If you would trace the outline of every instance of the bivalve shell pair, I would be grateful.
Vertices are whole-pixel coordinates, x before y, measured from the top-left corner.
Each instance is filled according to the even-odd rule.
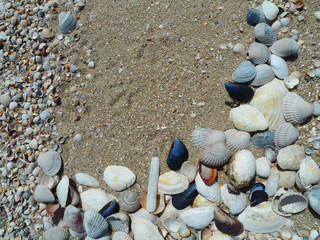
[[[270,52],[267,46],[263,44],[254,42],[250,44],[248,50],[248,56],[250,61],[255,64],[263,64],[267,62],[270,56]]]
[[[288,67],[286,63],[282,58],[277,56],[273,54],[271,54],[269,59],[270,65],[276,77],[283,79],[288,76]]]
[[[280,57],[293,57],[297,56],[299,51],[300,45],[292,38],[287,38],[276,41],[271,47],[271,52],[276,55]]]
[[[98,212],[91,210],[84,212],[84,225],[86,232],[88,236],[94,238],[98,238],[102,237],[108,233],[108,224],[105,218],[98,213]]]
[[[233,73],[232,76],[232,80],[237,83],[245,83],[249,82],[255,78],[256,74],[256,70],[252,63],[249,61],[243,61]]]
[[[303,147],[299,145],[291,145],[280,149],[278,153],[277,160],[277,162],[281,169],[286,170],[293,170],[295,171],[299,169],[301,163],[306,156]]]
[[[277,147],[285,147],[289,145],[294,144],[298,138],[299,134],[299,132],[291,123],[285,122],[281,124],[280,124],[276,131],[274,138],[274,142]]]
[[[267,24],[265,23],[260,23],[256,25],[254,29],[254,36],[259,42],[264,44],[268,46],[270,46],[277,40],[277,36],[276,32]]]
[[[255,87],[261,86],[267,83],[272,81],[273,80],[275,76],[273,71],[271,67],[269,65],[265,64],[260,64],[256,66],[256,70],[257,72],[256,76],[251,84],[253,86],[257,86]]]
[[[221,192],[221,197],[224,204],[229,208],[229,212],[232,214],[238,214],[240,213],[246,208],[247,204],[247,199],[245,194],[241,192],[237,194],[235,193],[229,192],[227,185],[228,184],[225,184],[220,188]]]
[[[136,176],[129,168],[122,166],[111,165],[106,168],[104,172],[104,176],[103,178],[106,183],[112,190],[117,191],[121,191],[129,187],[135,182],[136,178]]]
[[[67,34],[68,33],[73,32],[71,31],[75,30],[77,22],[77,17],[73,15],[68,12],[61,12],[59,15],[59,24],[61,33]]]
[[[249,148],[250,146],[250,134],[246,132],[237,130],[235,129],[230,129],[226,131],[225,132],[226,140],[226,144],[227,146],[230,150],[235,152],[240,150]]]
[[[37,160],[38,164],[47,175],[52,176],[53,176],[58,173],[61,167],[62,163],[62,161],[60,155],[57,151],[50,151],[40,154]]]
[[[296,183],[299,188],[303,190],[305,190],[311,187],[311,185],[316,184],[320,181],[320,170],[318,165],[317,164],[311,157],[307,156],[301,163],[298,171],[296,175]]]

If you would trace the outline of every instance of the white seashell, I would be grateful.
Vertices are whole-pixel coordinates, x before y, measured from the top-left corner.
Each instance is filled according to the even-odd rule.
[[[160,217],[161,222],[162,222],[166,219],[168,218],[172,218],[177,219],[179,215],[179,210],[176,209],[172,204],[173,203],[169,203],[165,208]]]
[[[271,162],[265,157],[261,157],[256,160],[256,175],[263,178],[268,178],[270,176],[271,172]]]
[[[229,208],[229,212],[232,214],[236,215],[240,213],[246,208],[247,204],[247,199],[245,194],[241,192],[238,194],[236,194],[229,192],[227,185],[228,184],[225,184],[220,188],[221,192],[221,197],[224,204]]]
[[[59,153],[55,151],[50,151],[40,154],[37,160],[38,164],[48,176],[53,176],[58,173],[61,167],[62,163],[61,158]]]
[[[72,31],[76,28],[77,20],[76,16],[73,15],[68,12],[61,12],[59,15],[59,24],[61,33],[67,34],[68,33]]]
[[[300,165],[302,161],[306,156],[303,147],[299,145],[290,145],[279,150],[277,157],[277,162],[281,169],[286,170],[298,170]]]
[[[190,231],[187,227],[186,224],[176,219],[172,218],[167,218],[163,220],[163,225],[170,233],[172,235],[177,236],[175,237],[179,239],[184,238],[190,236],[191,232]]]
[[[134,239],[145,240],[162,240],[164,239],[161,235],[158,230],[158,227],[156,226],[148,220],[139,217],[133,220],[131,225],[132,231],[134,235]]]
[[[279,56],[280,57],[284,57],[297,56],[299,51],[300,45],[292,38],[286,38],[276,41],[271,47],[271,52],[275,55]]]
[[[105,218],[97,212],[93,210],[89,210],[84,213],[84,217],[83,221],[84,223],[84,227],[88,236],[92,238],[99,238],[104,236],[107,235],[108,231],[108,224]]]
[[[275,20],[277,18],[279,11],[278,7],[273,3],[269,1],[264,1],[262,4],[262,10],[266,18],[267,19],[271,21]]]
[[[158,192],[165,194],[169,194],[171,195],[180,193],[187,189],[189,185],[188,179],[184,175],[177,173],[173,171],[170,171],[161,175],[160,174],[158,185]]]
[[[265,64],[260,64],[256,66],[257,75],[256,76],[251,84],[253,86],[261,86],[267,83],[272,81],[273,80],[275,76],[273,71],[271,67],[269,65]]]
[[[287,191],[289,192],[285,193],[280,197],[279,202],[279,210],[282,212],[290,214],[295,214],[303,211],[307,208],[308,204],[308,199],[300,193],[295,192],[291,191]]]
[[[214,207],[218,205],[220,204],[218,203],[212,202],[208,200],[200,194],[198,194],[193,203],[192,207]]]
[[[225,142],[225,136],[223,132],[221,131],[214,130],[210,128],[195,128],[195,129],[192,133],[192,140],[196,147],[200,149],[209,145],[214,144],[218,142]]]
[[[216,167],[225,165],[228,161],[230,157],[230,152],[229,150],[223,142],[216,142],[218,143],[208,145],[201,149],[200,150],[200,161],[205,164],[209,166]]]
[[[294,171],[279,171],[279,181],[278,186],[279,188],[284,187],[289,189],[294,187],[293,186],[295,185],[296,177],[296,172]]]
[[[292,239],[293,235],[292,231],[289,229],[291,228],[285,227],[279,230],[279,232],[280,238],[286,240]]]
[[[129,187],[134,183],[136,179],[136,175],[128,168],[123,166],[119,166],[111,165],[106,168],[104,172],[104,180],[106,183],[112,190],[117,191],[121,191]]]
[[[92,238],[88,236],[86,236],[85,240],[111,240],[111,237],[109,233],[106,234],[108,235],[98,238]]]
[[[264,23],[260,23],[256,25],[254,29],[254,37],[260,42],[268,46],[271,46],[277,39],[277,35],[276,33],[268,24]]]
[[[130,221],[129,217],[126,213],[120,212],[118,212],[107,217],[107,221],[109,226],[110,231],[115,232],[120,231],[122,232],[129,233],[129,229],[130,229],[129,225],[129,221]]]
[[[245,48],[243,44],[241,43],[237,43],[233,48],[233,52],[238,53],[244,53],[245,52]]]
[[[214,231],[212,235],[209,239],[210,240],[231,240],[233,239],[230,235],[226,234],[223,233],[218,230],[216,231]]]
[[[230,150],[235,152],[240,150],[249,148],[250,146],[250,134],[246,132],[237,130],[235,129],[230,129],[226,131],[225,132],[226,140],[226,144],[227,146]]]
[[[151,160],[150,170],[149,175],[148,189],[147,198],[147,207],[146,207],[149,212],[151,212],[155,211],[156,207],[157,193],[158,186],[159,172],[159,158],[155,157],[154,156]]]
[[[67,229],[60,227],[51,227],[43,233],[43,236],[44,240],[68,240],[70,237],[70,235]]]
[[[297,173],[298,177],[299,176],[301,184],[306,188],[311,185],[316,184],[320,181],[320,171],[319,167],[315,161],[309,156],[308,156],[304,159],[303,159],[300,165],[299,170]]]
[[[67,176],[63,176],[58,185],[57,184],[57,189],[56,191],[59,202],[62,207],[65,207],[66,205],[67,200],[68,196],[69,188],[69,178]]]
[[[81,201],[82,203],[82,207],[84,211],[92,210],[99,211],[109,202],[114,199],[116,199],[116,197],[109,193],[106,193],[104,190],[100,189],[90,189],[81,193],[80,194]]]
[[[205,184],[199,174],[197,174],[197,176],[195,180],[196,188],[197,190],[203,197],[212,202],[220,202],[221,197],[219,184],[215,181],[209,186]]]
[[[267,129],[269,125],[267,120],[259,110],[249,105],[244,104],[238,107],[234,108],[231,109],[229,117],[235,127],[239,130],[250,132],[253,132],[261,130],[261,131]]]
[[[182,165],[180,171],[180,173],[187,177],[187,178],[189,182],[189,183],[193,181],[195,179],[197,172],[195,165],[190,161],[188,160],[189,161],[185,161]],[[148,190],[149,192],[149,187]]]
[[[229,164],[228,169],[228,177],[230,182],[233,186],[237,188],[241,188],[249,185],[250,181],[252,180],[255,175],[256,167],[256,161],[254,156],[251,151],[244,149],[235,153],[232,158]]]
[[[277,170],[273,170],[268,178],[266,183],[265,186],[265,191],[268,195],[269,197],[274,195],[276,192],[278,188],[279,178],[279,171]]]
[[[275,133],[274,140],[274,144],[278,147],[285,147],[289,145],[294,144],[298,138],[299,134],[299,132],[291,123],[285,122],[280,124]]]
[[[69,205],[65,210],[63,219],[70,229],[78,233],[83,233],[84,231],[83,222],[83,218],[81,214],[80,209],[77,208],[72,205]]]
[[[281,216],[280,216],[273,211],[270,202],[263,202],[257,205],[258,206],[252,207],[248,206],[238,217],[238,220],[242,222],[246,230],[259,233],[269,233],[274,232],[282,228],[282,227],[287,219]]]
[[[213,219],[214,215],[214,208],[212,207],[198,207],[196,208],[191,208],[183,212],[179,217],[180,221],[181,220],[190,227],[194,228],[195,229],[201,229],[208,226]]]
[[[49,203],[54,201],[55,199],[53,193],[47,187],[42,185],[38,185],[35,189],[34,195],[34,199],[38,202],[45,203]]]
[[[283,114],[286,120],[287,121],[293,124],[299,125],[305,122],[307,118],[309,118],[313,113],[313,105],[305,101],[302,97],[297,94],[293,92],[288,92],[290,93],[287,93],[283,101],[282,110],[283,110]]]
[[[285,86],[289,89],[292,89],[296,87],[299,83],[299,79],[295,77],[291,76],[288,76],[284,78],[284,82]]]
[[[250,61],[255,64],[263,64],[267,62],[270,56],[270,52],[267,46],[263,44],[255,42],[254,42],[250,44],[248,50],[248,56]]]
[[[75,179],[78,184],[80,184],[91,187],[99,187],[100,185],[100,184],[97,179],[90,175],[85,173],[78,173],[75,175]]]
[[[272,53],[269,60],[270,64],[270,65],[274,72],[274,73],[278,78],[283,79],[288,76],[288,68],[286,63],[282,58],[277,56],[273,54]]]
[[[274,212],[281,216],[288,217],[286,216],[291,216],[291,214],[290,213],[286,213],[279,210],[279,200],[282,195],[286,193],[287,193],[288,189],[281,187],[283,188],[279,188],[275,193],[272,200],[272,208]]]
[[[156,225],[160,222],[160,220],[158,216],[150,213],[145,209],[144,208],[140,208],[139,210],[134,213],[129,214],[130,218],[131,218],[131,222],[139,218],[142,218],[147,220]]]
[[[115,232],[114,232],[112,236],[112,240],[132,240],[132,238],[127,233],[119,231]]]

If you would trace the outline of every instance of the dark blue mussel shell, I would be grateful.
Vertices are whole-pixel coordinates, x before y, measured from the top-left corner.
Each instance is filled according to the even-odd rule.
[[[183,162],[187,160],[189,155],[186,147],[180,139],[176,137],[173,142],[167,159],[167,164],[170,169],[174,171],[176,171],[180,169]]]
[[[246,20],[249,25],[254,26],[258,24],[259,23],[260,15],[260,11],[257,9],[252,9],[248,11]]]
[[[254,94],[254,93],[253,89],[249,86],[247,85],[237,84],[225,82],[225,86],[226,90],[231,98],[234,99],[238,100],[240,102],[248,102],[253,98]]]
[[[260,203],[268,200],[268,195],[265,191],[261,190],[257,190],[253,192],[251,196],[250,203],[251,201],[250,206],[252,207],[258,205]]]
[[[179,210],[181,210],[185,208],[191,204],[194,200],[198,194],[198,192],[196,189],[196,185],[197,184],[193,183],[189,185],[189,186],[185,191],[179,194],[173,195],[172,199],[172,203],[175,208]]]
[[[264,148],[266,146],[270,145],[270,146],[274,145],[274,140],[275,130],[271,129],[263,132],[259,132],[253,135],[252,140],[253,145],[260,148]]]
[[[105,218],[119,211],[119,206],[116,200],[114,198],[113,200],[106,204],[99,212],[99,214],[103,216]]]
[[[261,183],[256,183],[251,187],[249,197],[249,199],[250,201],[253,193],[254,192],[258,190],[266,191],[265,190],[265,185]]]

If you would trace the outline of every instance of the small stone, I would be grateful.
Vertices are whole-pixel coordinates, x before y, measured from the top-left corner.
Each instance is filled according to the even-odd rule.
[[[288,26],[290,22],[290,19],[288,18],[283,18],[281,19],[280,20],[281,26]]]
[[[31,149],[37,149],[38,148],[38,144],[36,139],[33,139],[29,144],[29,145]]]
[[[89,69],[90,68],[94,68],[95,65],[93,61],[90,61],[88,64]]]
[[[75,73],[78,69],[76,65],[72,64],[70,67],[70,72]]]
[[[11,97],[7,94],[4,94],[0,96],[0,104],[2,104],[7,107],[9,106],[12,101]]]
[[[315,71],[315,77],[320,78],[320,68],[317,68]]]
[[[314,15],[319,22],[320,20],[320,11],[316,11],[314,14]]]
[[[15,62],[17,59],[17,54],[18,53],[14,52],[10,54],[9,57],[9,61],[11,62]]]
[[[16,110],[16,109],[18,105],[16,102],[11,102],[9,105],[9,109],[12,110]]]
[[[234,46],[233,51],[236,53],[244,53],[245,52],[245,48],[243,44],[242,43],[238,43]]]
[[[82,136],[80,134],[76,134],[74,137],[74,141],[77,142],[81,142],[82,140]]]

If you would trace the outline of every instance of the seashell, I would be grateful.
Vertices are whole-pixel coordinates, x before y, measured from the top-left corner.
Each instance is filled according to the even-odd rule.
[[[37,160],[38,164],[47,175],[52,176],[53,176],[58,173],[61,167],[62,163],[61,158],[59,153],[55,151],[50,151],[40,154]]]
[[[75,206],[76,205],[79,203],[80,199],[80,198],[77,192],[69,185],[69,189],[71,197],[71,204]]]
[[[119,203],[119,205],[124,211],[129,212],[133,212],[137,211],[140,207],[139,196],[135,191],[129,190],[127,190],[123,192],[122,191],[118,199]]]
[[[139,210],[133,213],[129,214],[130,218],[131,218],[131,222],[135,220],[135,219],[142,218],[148,220],[152,223],[156,225],[158,225],[159,221],[160,221],[158,216],[150,213],[145,209],[144,208],[140,208]]]
[[[294,187],[293,186],[295,185],[296,177],[296,172],[294,171],[279,171],[279,181],[278,186],[279,188],[284,187],[289,189]]]
[[[266,183],[265,186],[266,186],[265,191],[268,195],[269,196],[273,196],[276,192],[278,188],[279,178],[279,171],[277,170],[273,170],[268,178]]]
[[[62,33],[66,34],[71,32],[76,29],[77,20],[76,16],[73,15],[68,12],[61,12],[59,15],[59,25],[61,33]]]
[[[308,204],[308,199],[305,197],[300,193],[295,192],[291,191],[289,191],[280,196],[278,206],[280,211],[286,213],[290,214],[294,214],[299,213],[303,211],[307,208]]]
[[[285,38],[275,42],[271,47],[271,52],[275,55],[279,56],[280,57],[296,57],[298,54],[300,46],[293,38]]]
[[[253,98],[254,92],[252,88],[250,86],[241,84],[237,84],[225,82],[224,84],[227,92],[231,98],[236,100],[240,102],[248,102]]]
[[[275,20],[277,18],[279,11],[278,7],[273,3],[269,1],[264,1],[262,4],[262,9],[264,14],[266,18],[267,19],[271,21]]]
[[[270,176],[271,172],[271,162],[265,157],[261,157],[256,160],[256,175],[263,178],[268,178]]]
[[[111,165],[106,168],[104,172],[104,180],[106,183],[112,190],[117,191],[121,191],[129,187],[135,182],[136,178],[136,176],[129,168],[122,166]]]
[[[232,217],[221,209],[217,207],[215,207],[214,210],[214,222],[218,230],[229,235],[234,236],[240,235],[244,230],[244,227],[242,223],[236,219]]]
[[[165,218],[163,222],[163,226],[170,232],[170,236],[174,234],[175,238],[180,239],[188,237],[191,233],[189,229],[187,228],[186,224],[180,221],[173,218]]]
[[[100,209],[98,213],[105,218],[119,211],[119,206],[116,200],[117,199],[114,199],[112,200],[106,204],[103,208]]]
[[[256,70],[255,68],[250,61],[243,61],[233,73],[232,76],[232,80],[237,83],[245,83],[250,81],[253,80],[256,75]]]
[[[271,67],[269,65],[265,64],[260,64],[256,66],[256,70],[257,72],[256,76],[251,84],[253,86],[261,86],[272,81],[273,80],[275,76],[273,71]]]
[[[158,184],[159,174],[159,158],[155,157],[152,157],[151,162],[149,176],[148,186],[147,205],[146,209],[150,212],[151,212],[155,211],[156,207],[157,195]]]
[[[320,116],[320,101],[317,101],[313,102],[313,115],[316,116]]]
[[[289,213],[281,212],[279,209],[279,200],[282,195],[288,192],[288,190],[289,189],[281,187],[283,188],[279,188],[275,193],[272,200],[272,208],[274,212],[281,216],[287,217],[292,215]]]
[[[97,179],[90,175],[85,173],[78,173],[75,175],[75,179],[78,184],[80,184],[91,187],[99,187],[100,185],[99,181]]]
[[[150,213],[154,214],[158,214],[160,213],[164,210],[165,206],[165,203],[164,194],[160,194],[158,193],[156,197],[156,207],[154,211]],[[148,191],[146,190],[142,191],[141,191],[139,195],[139,203],[140,203],[142,207],[146,209],[147,203],[147,195]]]
[[[275,130],[271,129],[272,130],[269,130],[261,132],[257,132],[257,133],[253,135],[252,139],[253,145],[260,148],[264,148],[265,146],[269,146],[274,145],[274,138]]]
[[[267,120],[259,110],[249,105],[241,105],[241,106],[231,109],[229,117],[236,129],[243,131],[252,132],[258,131],[260,130],[264,130],[268,128],[268,122]]]
[[[161,235],[158,230],[158,227],[156,226],[148,220],[139,217],[133,220],[131,225],[132,231],[134,235],[134,239],[145,240],[162,240],[164,239]]]
[[[116,197],[109,193],[106,193],[104,190],[100,189],[90,189],[81,193],[80,194],[81,201],[82,203],[82,207],[84,211],[93,210],[97,211],[97,212],[101,209],[109,202],[113,199],[117,198]]]
[[[110,234],[111,233],[107,233],[106,235],[100,238],[92,238],[88,236],[86,236],[85,240],[110,240],[111,239]]]
[[[287,88],[291,90],[292,89],[296,87],[299,83],[299,79],[295,77],[291,76],[288,76],[284,78],[284,83]]]
[[[248,11],[246,21],[249,25],[254,26],[258,24],[259,23],[260,15],[260,11],[257,9],[252,9]]]
[[[217,169],[213,167],[208,167],[204,165],[198,160],[197,159],[196,165],[197,163],[197,167],[199,174],[203,181],[206,185],[210,185],[215,179],[217,174]]]
[[[42,173],[41,171],[38,177],[39,177],[39,185],[43,185],[45,186],[51,190],[52,189],[56,186],[58,182],[57,178],[50,176],[46,174],[42,171]]]
[[[252,199],[252,195],[254,192],[259,190],[260,191],[265,191],[265,185],[262,183],[256,183],[251,187],[249,197],[249,201],[250,200]]]
[[[290,145],[279,150],[279,152],[277,158],[277,162],[280,167],[284,170],[298,170],[300,165],[302,161],[306,156],[304,152],[304,148],[302,146],[298,145]]]
[[[54,201],[55,200],[54,196],[51,191],[47,187],[42,185],[38,185],[35,189],[34,195],[34,199],[38,202],[45,203],[49,203]]]
[[[250,182],[253,178],[255,174],[256,168],[255,158],[253,154],[248,150],[244,149],[235,153],[232,158],[229,164],[228,169],[228,177],[230,182],[233,186],[237,188],[241,188],[249,185]]]
[[[307,156],[307,157],[303,159],[300,165],[299,169],[297,173],[297,177],[299,177],[299,179],[302,185],[306,188],[307,188],[311,185],[316,184],[320,181],[320,170],[318,165],[317,164],[311,157]]]
[[[46,39],[50,39],[54,37],[54,33],[52,29],[53,28],[45,28],[41,33],[41,38]]]
[[[191,204],[194,200],[198,194],[198,192],[196,188],[196,184],[194,183],[193,183],[189,185],[189,186],[184,192],[172,196],[172,204],[176,209],[181,210],[185,208]]]
[[[277,147],[285,147],[289,145],[294,144],[298,138],[299,134],[299,131],[290,123],[285,122],[281,124],[280,124],[276,131],[274,138],[274,142]]]
[[[209,145],[216,144],[214,143],[221,142],[225,142],[225,136],[223,132],[221,131],[214,130],[210,128],[195,128],[195,129],[192,133],[192,141],[196,146],[197,148],[201,149]]]
[[[225,165],[228,161],[230,157],[230,152],[228,148],[226,147],[224,142],[216,142],[218,143],[208,145],[201,149],[200,150],[200,160],[203,164],[214,167],[217,167]]]
[[[52,223],[56,225],[58,225],[62,220],[64,215],[65,209],[64,207],[60,207],[56,210],[55,210],[52,216]]]
[[[277,39],[277,35],[276,33],[268,24],[264,23],[260,23],[256,25],[254,29],[254,35],[255,39],[264,44],[267,46],[271,46]]]
[[[308,199],[311,207],[316,213],[320,215],[320,186],[313,186],[309,192],[307,196]]]
[[[177,219],[179,215],[179,213],[180,211],[175,208],[172,204],[173,203],[169,203],[165,208],[160,217],[161,222],[162,222],[166,219],[168,218],[172,218]]]
[[[61,206],[64,207],[66,206],[68,196],[69,188],[69,178],[67,176],[63,176],[58,185],[57,184],[56,194],[57,192],[57,197]]]
[[[43,236],[44,240],[68,240],[70,237],[70,235],[67,229],[60,227],[51,227],[43,233]]]
[[[263,64],[267,62],[270,56],[270,52],[267,46],[263,44],[255,42],[254,42],[250,44],[248,50],[248,56],[250,61],[254,64]]]
[[[60,203],[59,205],[58,201],[54,200],[53,202],[47,204],[46,209],[46,213],[49,215],[53,215],[55,211],[59,208],[60,208]]]
[[[213,207],[218,205],[218,203],[215,203],[210,201],[205,198],[200,194],[198,194],[193,203],[192,207]]]
[[[107,219],[108,225],[111,231],[114,232],[120,231],[122,232],[129,233],[129,220],[130,220],[128,215],[122,212],[117,212],[119,213],[112,214],[112,215],[107,217]]]
[[[250,201],[250,206],[252,207],[257,205],[265,201],[267,201],[269,196],[268,195],[265,191],[261,190],[257,190],[253,192],[252,193]]]
[[[179,217],[179,219],[183,221],[186,225],[195,229],[201,229],[208,226],[213,219],[214,215],[214,208],[212,207],[198,207],[196,208],[191,208],[185,211],[183,211]]]
[[[187,189],[189,184],[188,180],[184,175],[177,173],[173,171],[170,171],[161,175],[160,175],[158,183],[158,192],[165,194],[177,194],[182,192]]]
[[[258,205],[253,207],[249,206],[238,216],[238,220],[243,224],[245,229],[249,231],[260,233],[269,233],[277,231],[282,228],[286,220],[287,219],[281,216],[280,216],[273,211],[270,202],[262,202],[262,203]]]
[[[197,190],[203,197],[212,202],[219,202],[221,197],[219,184],[215,181],[209,186],[204,183],[199,174],[197,174],[197,176],[195,180],[196,188]]]
[[[182,164],[187,160],[189,155],[186,147],[183,143],[179,138],[175,138],[171,146],[169,154],[167,160],[167,164],[170,169],[176,171],[180,169]]]
[[[283,101],[282,107],[284,118],[289,122],[293,124],[299,125],[305,122],[313,113],[313,105],[312,105],[305,101],[302,97],[297,94],[293,92],[288,92],[290,93],[287,93]]]
[[[227,146],[230,150],[235,152],[240,150],[249,148],[250,146],[250,134],[246,132],[237,130],[235,129],[230,129],[226,131],[225,132],[226,140],[226,144]]]
[[[293,235],[292,230],[291,232],[290,228],[286,227],[283,228],[279,230],[279,235],[281,239],[287,240],[292,239]]]
[[[99,238],[106,235],[108,232],[108,224],[105,218],[102,216],[97,212],[93,210],[89,210],[84,213],[84,218],[83,220],[85,229],[88,236],[92,238]]]
[[[189,182],[189,183],[193,181],[194,181],[195,178],[197,173],[197,170],[193,163],[190,161],[185,161],[182,165],[180,171],[180,173],[187,177],[187,178]]]
[[[277,56],[273,54],[272,53],[269,60],[270,64],[270,65],[276,77],[283,79],[288,76],[288,68],[286,63],[282,58]]]
[[[69,205],[66,209],[64,213],[64,221],[68,226],[71,230],[77,233],[83,233],[84,231],[83,222],[83,218],[80,212],[80,209],[77,208],[72,205]]]
[[[132,239],[129,234],[124,232],[118,231],[116,232],[114,232],[112,236],[112,239],[115,240],[132,240]]]
[[[245,194],[241,192],[238,194],[233,193],[228,190],[227,184],[224,184],[220,189],[221,193],[221,197],[224,204],[229,208],[229,212],[232,214],[236,215],[243,211],[246,208],[247,204],[247,199]]]

